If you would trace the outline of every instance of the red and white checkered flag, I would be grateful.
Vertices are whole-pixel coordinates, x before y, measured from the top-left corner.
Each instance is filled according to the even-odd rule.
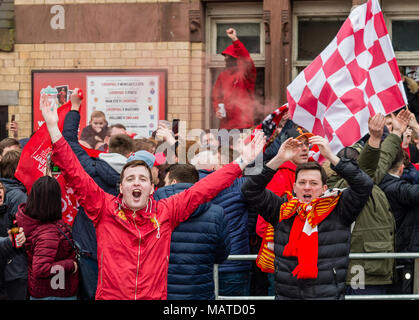
[[[305,68],[287,88],[287,95],[290,114],[293,121],[313,133],[327,138],[333,151],[337,153],[341,148],[351,145],[368,133],[368,118],[377,113],[388,114],[406,105],[407,101],[400,74],[391,42],[380,7],[377,0],[370,0],[365,4],[356,7],[350,14],[334,39],[309,66]]]

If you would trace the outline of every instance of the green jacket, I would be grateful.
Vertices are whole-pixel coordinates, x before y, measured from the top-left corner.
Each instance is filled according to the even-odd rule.
[[[375,184],[371,196],[355,222],[352,233],[350,253],[394,252],[395,244],[395,221],[389,203],[385,194],[378,186],[384,176],[390,167],[396,155],[401,143],[401,138],[394,134],[390,134],[383,142],[380,149],[374,148],[366,144],[360,154],[358,161],[360,168],[365,172],[373,179]],[[390,284],[393,282],[394,264],[394,259],[351,259],[348,267],[347,278],[347,284],[351,286],[351,281],[358,286],[362,284],[362,272],[359,270],[364,270],[364,285],[379,285]],[[328,181],[328,187],[344,188],[348,185],[345,180],[336,175],[332,175]]]

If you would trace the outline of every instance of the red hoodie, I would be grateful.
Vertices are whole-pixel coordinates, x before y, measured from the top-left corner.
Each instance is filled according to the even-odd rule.
[[[180,193],[156,202],[151,196],[146,208],[134,212],[123,205],[120,194],[118,198],[103,191],[83,169],[65,139],[61,137],[53,146],[53,154],[52,159],[61,169],[62,173],[69,185],[74,191],[79,202],[95,226],[97,238],[98,280],[96,299],[108,300],[167,299],[167,279],[171,234],[175,227],[185,220],[202,204],[209,201],[222,190],[231,185],[236,178],[241,174],[241,168],[235,163],[229,164],[196,183],[190,188]]]
[[[266,188],[274,193],[279,196],[283,196],[286,191],[292,192],[295,179],[295,174],[296,166],[292,161],[287,161],[281,165],[270,182],[269,183]],[[259,214],[256,227],[256,232],[259,236],[263,238],[265,232],[268,224]]]
[[[237,58],[237,67],[226,68],[218,77],[212,92],[212,100],[214,112],[217,112],[219,103],[224,103],[226,111],[226,117],[220,120],[220,128],[230,129],[237,128],[249,128],[253,126],[254,122],[253,111],[254,113],[254,93],[256,78],[256,68],[247,50],[240,40],[235,40],[222,54],[227,54]]]

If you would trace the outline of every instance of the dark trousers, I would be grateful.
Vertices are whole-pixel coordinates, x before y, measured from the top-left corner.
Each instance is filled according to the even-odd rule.
[[[250,296],[267,296],[274,295],[274,278],[273,273],[268,273],[262,272],[258,266],[256,265],[255,261],[252,261],[252,266],[250,276]],[[250,246],[250,254],[258,254],[262,242],[262,238],[256,235],[252,235],[249,242]]]
[[[5,281],[5,287],[7,296],[9,300],[27,300],[28,298],[28,283],[27,279],[18,279],[10,281]]]
[[[239,272],[233,272],[219,273],[219,295],[224,296],[249,296],[249,271],[241,271]]]

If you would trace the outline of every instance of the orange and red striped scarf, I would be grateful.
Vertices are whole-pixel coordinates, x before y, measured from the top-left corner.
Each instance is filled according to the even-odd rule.
[[[291,218],[296,212],[299,219],[295,219],[291,230],[288,244],[284,247],[284,256],[298,256],[298,252],[303,253],[308,250],[297,250],[298,244],[303,245],[309,242],[300,241],[304,225],[306,221],[312,228],[316,228],[318,224],[322,222],[335,208],[341,195],[341,190],[335,190],[313,200],[309,203],[302,203],[296,198],[294,198],[290,192],[286,192],[289,201],[281,205],[280,209],[279,222],[283,220]],[[269,247],[269,243],[273,243],[274,239],[274,229],[272,225],[268,223],[268,228],[266,229],[256,262],[257,266],[264,272],[274,273],[274,261],[275,255],[273,250]],[[310,270],[311,277],[317,276],[317,270]],[[299,257],[299,262],[304,261],[304,257]],[[313,263],[317,264],[317,254]],[[295,273],[302,267],[297,266]],[[318,247],[318,242],[314,244]],[[317,240],[317,231],[316,238]]]

